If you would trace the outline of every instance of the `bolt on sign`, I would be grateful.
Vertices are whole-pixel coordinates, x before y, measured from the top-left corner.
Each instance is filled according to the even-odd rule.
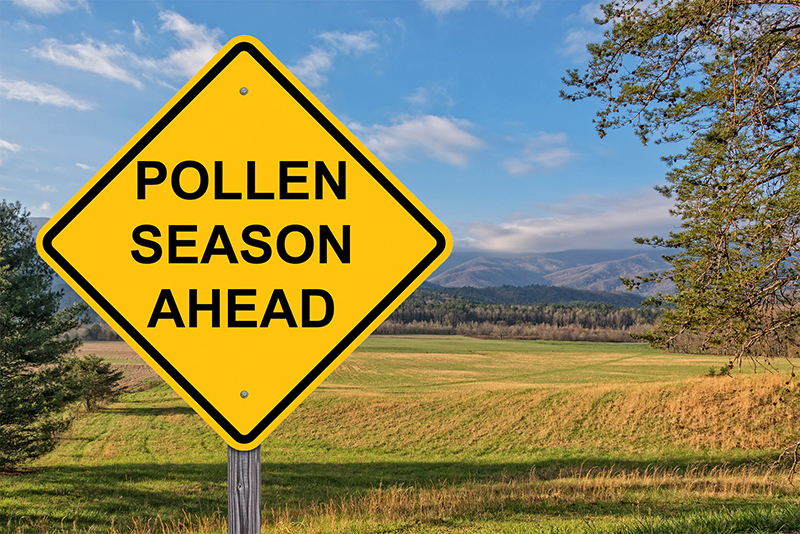
[[[246,36],[233,39],[152,118],[47,224],[39,235],[39,253],[235,450],[252,450],[446,258],[452,247],[449,231],[256,39]]]

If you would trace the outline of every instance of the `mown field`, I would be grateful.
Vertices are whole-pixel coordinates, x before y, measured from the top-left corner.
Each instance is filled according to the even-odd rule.
[[[372,336],[262,444],[263,533],[676,533],[800,533],[800,480],[791,481],[773,464],[784,444],[800,438],[800,388],[786,382],[786,375],[734,371],[732,377],[706,377],[708,370],[726,364],[724,357],[666,354],[639,344],[477,340],[454,336],[424,337]],[[137,389],[96,413],[81,413],[56,450],[20,472],[0,475],[0,530],[11,532],[207,533],[226,532],[226,444],[122,343],[87,343],[82,351],[102,355],[125,369],[128,383]]]

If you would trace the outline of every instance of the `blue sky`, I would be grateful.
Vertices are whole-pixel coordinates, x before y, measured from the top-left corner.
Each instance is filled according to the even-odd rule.
[[[603,31],[592,22],[600,3],[567,0],[533,1],[424,0],[420,1],[276,1],[0,0],[0,197],[22,203],[35,216],[50,217],[163,106],[227,40],[246,33],[259,39],[454,233],[456,251],[474,249],[495,253],[530,253],[582,248],[633,248],[633,236],[665,234],[678,223],[668,215],[669,202],[651,189],[662,181],[666,168],[659,158],[678,147],[642,146],[629,129],[611,133],[601,141],[591,125],[598,102],[569,103],[558,96],[566,69],[586,65],[585,44]]]

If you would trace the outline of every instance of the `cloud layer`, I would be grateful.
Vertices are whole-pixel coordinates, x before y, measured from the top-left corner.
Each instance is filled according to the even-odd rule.
[[[527,141],[519,156],[505,160],[502,165],[510,175],[521,175],[536,172],[542,172],[554,170],[565,165],[574,159],[577,155],[568,148],[568,139],[566,133],[542,133]]]
[[[457,240],[459,246],[465,248],[507,253],[526,253],[559,251],[571,248],[622,248],[634,245],[632,239],[637,236],[665,235],[679,223],[669,212],[672,201],[649,189],[624,198],[600,195],[589,196],[585,195],[569,197],[562,204],[545,206],[543,215],[521,218],[503,223],[476,223],[466,225]]]
[[[202,24],[194,24],[181,15],[173,11],[163,11],[158,15],[162,23],[161,30],[174,32],[176,37],[183,46],[176,50],[172,50],[166,58],[143,63],[158,72],[174,77],[182,77],[189,78],[199,71],[223,46],[220,40],[223,36],[222,30],[215,28],[211,29]]]
[[[72,97],[62,90],[53,86],[45,84],[34,84],[23,81],[0,79],[0,94],[6,99],[37,103],[43,105],[51,105],[62,107],[73,108],[79,110],[89,110],[95,108],[92,103]]]
[[[0,139],[0,166],[2,166],[3,160],[6,154],[10,152],[18,152],[22,150],[22,146],[2,139]]]
[[[603,33],[602,27],[595,24],[594,19],[602,19],[604,14],[601,8],[601,1],[586,3],[581,7],[576,18],[577,25],[573,26],[567,30],[560,52],[578,62],[583,62],[587,60],[589,56],[587,46],[589,43],[602,41]]]
[[[467,120],[429,115],[399,117],[398,121],[390,126],[376,125],[367,127],[356,123],[348,125],[362,140],[366,146],[380,158],[389,161],[414,158],[420,156],[427,157],[457,166],[466,166],[471,153],[483,147],[485,142],[468,132],[473,127]]]
[[[111,45],[88,38],[83,43],[71,44],[65,44],[53,38],[43,40],[40,46],[31,50],[34,56],[48,60],[59,65],[94,73],[106,78],[131,84],[139,88],[143,87],[142,82],[128,70],[120,65],[120,61],[132,55],[124,46],[119,44]]]
[[[14,4],[35,14],[40,16],[47,15],[53,15],[80,8],[88,9],[88,5],[86,0],[14,0]]]
[[[68,44],[53,38],[43,40],[39,46],[31,49],[31,53],[35,56],[65,67],[91,72],[108,79],[127,83],[138,88],[145,87],[141,76],[148,77],[158,75],[174,78],[189,78],[204,66],[222,46],[220,39],[224,36],[221,30],[194,23],[174,11],[163,11],[158,14],[161,21],[161,31],[172,32],[181,46],[170,51],[166,57],[160,58],[140,57],[122,44],[110,44],[87,37],[80,43]],[[144,39],[143,28],[134,21],[134,39],[139,40]]]
[[[304,84],[311,88],[317,88],[328,82],[326,74],[333,66],[334,59],[338,54],[353,55],[359,56],[364,53],[372,51],[378,47],[377,34],[371,31],[349,33],[341,32],[327,32],[316,36],[325,43],[324,47],[312,46],[311,51],[294,65],[288,67]]]
[[[487,4],[507,16],[531,16],[540,10],[541,4],[541,0],[489,0]],[[442,16],[452,12],[463,10],[473,3],[481,3],[473,0],[421,0],[423,7],[439,16]]]

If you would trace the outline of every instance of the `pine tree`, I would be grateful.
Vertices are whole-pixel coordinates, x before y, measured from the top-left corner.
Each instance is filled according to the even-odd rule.
[[[125,391],[125,387],[120,385],[124,373],[118,369],[113,369],[110,363],[95,355],[88,355],[80,358],[70,358],[66,363],[66,374],[75,385],[78,398],[84,403],[88,412],[96,411],[101,402],[114,399],[117,395]]]
[[[661,327],[647,337],[654,345],[669,347],[687,336],[732,355],[739,363],[747,359],[769,367],[775,357],[794,357],[800,337],[800,158],[800,3],[796,0],[622,0],[603,5],[604,17],[595,21],[607,28],[602,42],[588,45],[591,58],[586,72],[570,71],[564,81],[570,89],[561,95],[570,100],[596,98],[603,102],[595,124],[601,137],[610,129],[631,125],[642,142],[680,142],[685,152],[665,159],[671,167],[665,185],[656,189],[674,200],[673,214],[681,218],[681,228],[670,235],[636,239],[641,244],[666,247],[670,270],[627,282],[632,286],[666,279],[674,282],[678,292],[653,298],[651,303],[671,303]]]
[[[81,342],[75,335],[71,340],[64,334],[85,322],[85,305],[75,305],[59,311],[61,293],[52,291],[52,272],[39,256],[36,249],[34,229],[20,203],[0,202],[0,472],[48,452],[54,446],[56,434],[67,426],[62,408],[75,397],[62,367],[65,356],[73,352]]]

